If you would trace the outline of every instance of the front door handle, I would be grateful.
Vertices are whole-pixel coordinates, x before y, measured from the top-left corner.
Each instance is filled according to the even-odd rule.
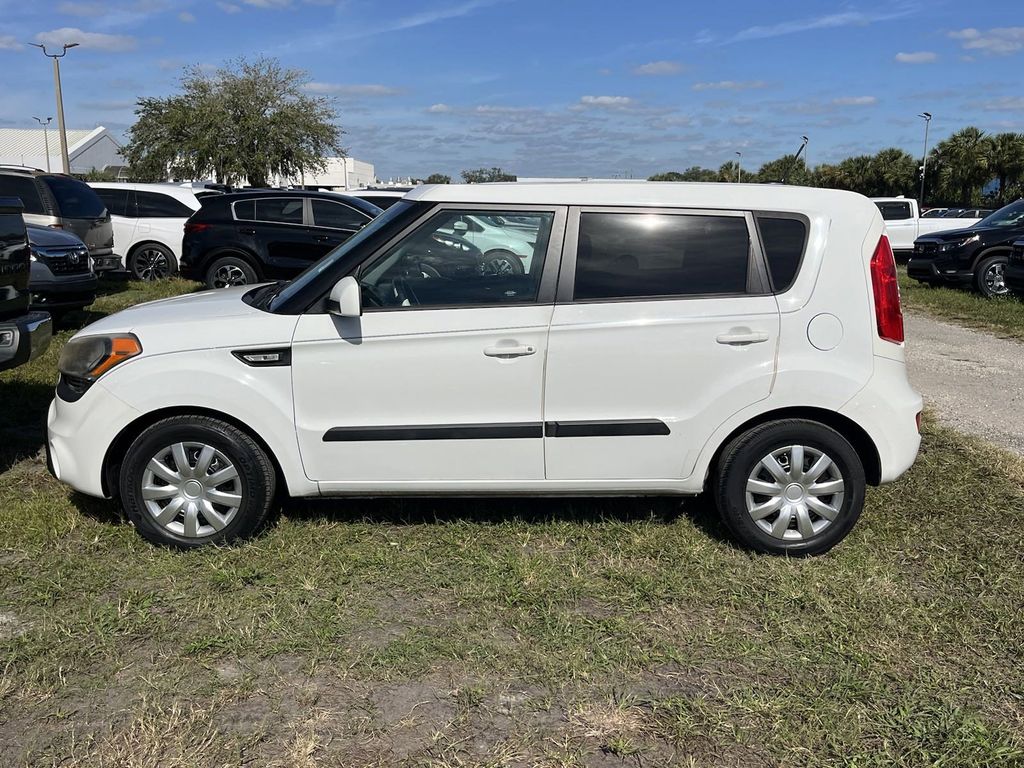
[[[768,333],[752,331],[745,329],[735,329],[717,336],[716,340],[719,344],[737,346],[743,346],[751,344],[767,342],[770,338]]]
[[[241,234],[252,235],[256,235],[256,229],[252,228],[239,228],[238,231]]]
[[[484,354],[489,357],[504,358],[512,358],[532,355],[536,353],[536,347],[529,345],[494,345],[484,348]]]

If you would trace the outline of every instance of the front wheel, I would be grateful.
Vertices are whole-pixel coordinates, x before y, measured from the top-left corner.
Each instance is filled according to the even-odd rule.
[[[975,270],[975,287],[982,296],[989,298],[1007,295],[1009,290],[1004,277],[1005,269],[1008,259],[1006,255],[997,255],[984,258],[980,261]]]
[[[251,285],[259,281],[255,269],[241,256],[227,255],[215,259],[210,265],[207,270],[205,281],[208,288],[215,289],[237,286]]]
[[[196,416],[178,416],[162,420],[143,431],[130,446],[124,458],[120,476],[120,495],[127,515],[142,536],[152,542],[185,549],[216,543],[229,543],[252,535],[268,516],[275,491],[275,471],[267,454],[253,438],[234,426],[213,418]]]
[[[484,264],[487,274],[504,275],[521,275],[525,274],[525,269],[521,258],[513,252],[502,249],[495,249],[484,254]]]
[[[153,281],[169,277],[177,272],[177,262],[172,252],[164,246],[156,243],[147,243],[134,250],[129,259],[128,268],[135,279],[142,281]]]
[[[862,511],[866,486],[865,474],[861,460],[849,442],[836,431],[819,423],[805,420],[785,420],[758,426],[739,436],[724,449],[715,480],[716,503],[725,524],[742,544],[756,551],[778,555],[801,556],[822,554],[837,544],[849,533]]]

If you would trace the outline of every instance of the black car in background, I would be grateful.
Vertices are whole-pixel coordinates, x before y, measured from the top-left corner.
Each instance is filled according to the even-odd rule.
[[[1019,297],[1024,298],[1024,236],[1014,243],[1004,274],[1006,284],[1009,290],[1016,294]]]
[[[924,284],[972,284],[983,296],[990,297],[1007,294],[1008,289],[1005,278],[1006,267],[1014,242],[1024,237],[1024,198],[996,211],[969,228],[951,230],[921,236],[915,241],[913,254],[908,263],[908,275]]]
[[[375,205],[361,199],[334,193],[303,191],[256,190],[205,197],[201,200],[202,207],[186,221],[180,270],[183,276],[204,282],[210,288],[249,284],[270,280],[291,278],[346,240],[383,211]]]
[[[84,308],[93,303],[97,290],[97,279],[91,264],[90,252],[83,241],[71,233],[35,225],[27,225],[27,234],[31,252],[31,258],[29,287],[31,294],[31,309],[49,311],[56,324],[64,313]]]
[[[0,197],[0,372],[30,361],[44,352],[49,345],[52,333],[51,319],[47,312],[30,312],[30,248],[27,240],[25,223],[22,216],[23,206],[19,198]]]

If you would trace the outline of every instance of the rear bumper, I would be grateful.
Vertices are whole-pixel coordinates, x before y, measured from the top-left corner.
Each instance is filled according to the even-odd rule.
[[[123,261],[121,256],[113,253],[104,255],[92,256],[94,272],[100,272],[119,271],[124,269]]]
[[[47,312],[32,312],[17,318],[0,322],[0,370],[6,370],[28,362],[39,356],[48,348],[52,335],[52,320]]]

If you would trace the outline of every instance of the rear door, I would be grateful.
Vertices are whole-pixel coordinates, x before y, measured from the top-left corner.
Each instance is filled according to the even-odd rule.
[[[180,259],[181,254],[184,223],[192,214],[194,210],[181,201],[169,195],[160,192],[139,190],[135,193],[138,221],[136,232],[136,240],[150,240],[164,244],[171,248],[176,258]]]
[[[571,210],[548,347],[544,412],[546,475],[549,480],[676,480],[689,475],[707,438],[730,415],[770,395],[781,323],[777,303],[769,288],[752,215],[743,212],[588,208]]]
[[[306,225],[305,199],[301,197],[276,196],[234,202],[236,229],[242,241],[254,241],[266,254],[269,264],[274,268],[288,272],[299,272],[323,254],[322,246],[317,243],[310,227]]]

